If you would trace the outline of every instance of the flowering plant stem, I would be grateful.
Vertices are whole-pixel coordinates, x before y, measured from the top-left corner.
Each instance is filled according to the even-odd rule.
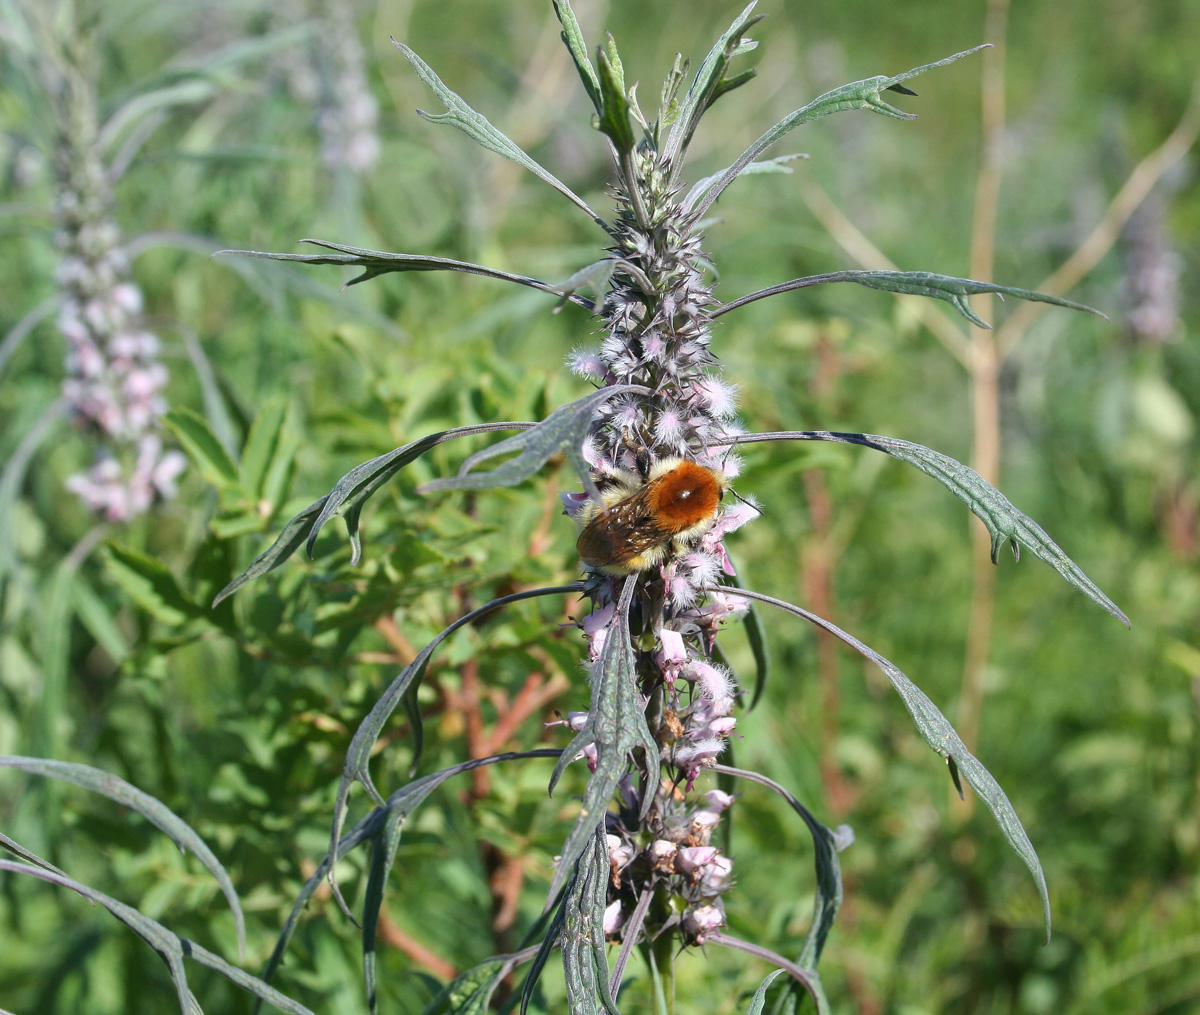
[[[677,59],[653,117],[642,112],[611,38],[592,62],[568,0],[554,0],[563,35],[613,159],[615,214],[606,220],[457,95],[408,46],[396,45],[447,110],[422,116],[458,128],[482,146],[537,175],[605,232],[605,255],[559,286],[465,262],[316,242],[328,252],[313,255],[247,252],[253,256],[362,267],[352,284],[389,272],[448,270],[479,274],[552,293],[591,312],[603,333],[598,344],[577,347],[568,362],[597,389],[538,421],[495,424],[518,433],[467,458],[458,474],[425,484],[424,491],[476,491],[523,482],[559,452],[573,465],[581,489],[561,495],[563,506],[577,526],[582,582],[507,595],[457,619],[412,660],[371,711],[354,736],[338,794],[326,875],[348,848],[341,831],[353,782],[362,785],[376,806],[376,856],[368,892],[373,917],[395,857],[402,817],[455,768],[414,780],[385,800],[367,772],[374,745],[391,713],[403,701],[418,735],[417,689],[433,648],[470,619],[523,598],[580,592],[589,607],[576,619],[587,649],[588,707],[560,720],[573,734],[550,775],[551,793],[568,769],[584,761],[590,775],[552,876],[542,941],[522,990],[523,1015],[550,950],[560,948],[570,1015],[615,1015],[625,960],[635,945],[647,961],[659,1012],[674,1015],[677,958],[711,941],[764,957],[792,972],[790,1006],[806,991],[820,1013],[829,1010],[816,968],[843,896],[837,854],[854,840],[849,828],[829,829],[792,795],[763,775],[717,765],[737,726],[742,689],[720,653],[720,630],[733,619],[751,621],[751,602],[777,607],[854,649],[884,671],[929,746],[945,759],[956,789],[972,786],[1034,877],[1049,934],[1049,899],[1039,860],[1007,796],[934,704],[897,666],[827,619],[769,595],[741,588],[725,545],[728,536],[761,514],[747,493],[730,497],[741,471],[740,446],[767,441],[829,441],[882,451],[941,482],[986,524],[992,561],[1003,546],[1025,547],[1103,609],[1127,623],[1123,614],[1044,531],[975,471],[931,449],[890,437],[817,430],[746,433],[737,420],[736,396],[710,347],[714,320],[751,302],[788,291],[841,282],[944,301],[977,326],[988,327],[967,301],[982,292],[1088,311],[1053,294],[921,271],[845,269],[785,282],[721,303],[703,249],[703,215],[737,178],[765,165],[754,160],[790,130],[837,112],[865,109],[899,121],[912,118],[883,99],[884,92],[912,96],[904,81],[973,53],[974,49],[894,76],[879,75],[825,92],[770,128],[725,170],[687,190],[684,167],[689,144],[707,108],[753,75],[727,73],[734,60],[752,51],[753,2],[718,40],[687,84],[685,63]],[[814,844],[814,915],[802,953],[795,962],[726,934],[726,906],[735,904],[734,859],[713,844],[734,796],[702,783],[713,769],[769,787],[800,813]],[[480,425],[425,437],[360,466],[286,526],[280,537],[221,596],[280,565],[335,513],[345,513],[359,557],[358,517],[365,500],[410,461],[441,441],[490,429]],[[610,974],[606,944],[621,944],[616,974]],[[368,998],[375,998],[373,950],[366,971]],[[471,662],[463,692],[469,700],[478,674]],[[509,452],[516,454],[493,469],[476,467]],[[494,961],[480,974],[495,989]]]

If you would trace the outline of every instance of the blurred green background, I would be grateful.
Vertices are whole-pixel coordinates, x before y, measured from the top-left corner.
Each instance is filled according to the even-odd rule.
[[[574,576],[573,533],[556,500],[574,482],[565,464],[516,489],[423,499],[415,485],[456,468],[468,446],[441,446],[375,497],[365,514],[366,550],[357,568],[335,521],[310,564],[299,557],[212,612],[205,604],[299,510],[354,465],[433,430],[485,420],[537,418],[587,389],[561,364],[596,331],[581,309],[487,279],[446,274],[392,275],[339,293],[348,271],[205,256],[219,247],[290,251],[307,235],[365,247],[455,257],[557,282],[597,257],[598,230],[535,178],[412,113],[439,108],[387,39],[408,41],[455,90],[604,214],[609,167],[547,2],[172,3],[108,0],[92,8],[5,0],[1,152],[0,335],[0,750],[96,764],[163,799],[202,834],[229,867],[249,913],[249,970],[259,970],[299,886],[321,856],[347,739],[386,681],[451,618],[497,594]],[[977,727],[977,753],[1006,789],[1043,859],[1054,905],[1055,938],[1046,946],[1031,881],[983,808],[962,803],[880,674],[782,616],[766,616],[775,669],[764,703],[740,720],[737,761],[785,783],[827,824],[850,823],[858,839],[842,856],[848,898],[821,967],[835,1010],[868,1013],[1165,1013],[1200,1012],[1200,570],[1197,565],[1200,204],[1188,121],[1200,3],[1028,0],[1007,11],[1007,45],[991,95],[1006,96],[1005,120],[984,145],[979,56],[916,79],[910,124],[853,111],[801,128],[770,153],[808,152],[793,174],[743,179],[720,200],[707,242],[723,300],[796,276],[857,266],[880,252],[900,267],[966,276],[992,250],[996,281],[1036,289],[1080,248],[1096,263],[1066,295],[1105,311],[1111,322],[1056,309],[1000,336],[1008,355],[992,384],[964,367],[992,347],[950,317],[851,286],[815,288],[757,303],[722,319],[714,343],[752,429],[816,428],[887,433],[970,460],[975,400],[997,397],[1001,485],[1133,619],[1129,633],[1032,559],[1002,562],[973,602],[972,524],[961,504],[925,476],[863,449],[831,445],[753,445],[737,488],[760,499],[768,516],[730,541],[747,585],[822,612],[899,664],[951,717]],[[56,294],[54,149],[61,105],[52,50],[90,58],[101,123],[128,117],[100,165],[131,155],[111,205],[169,373],[169,406],[201,414],[241,471],[207,476],[193,463],[175,498],[128,522],[97,522],[63,485],[90,462],[97,440],[55,413],[65,353],[52,310],[26,334],[18,323]],[[443,976],[515,946],[538,912],[574,786],[547,800],[539,761],[448,785],[409,823],[385,909],[379,992],[383,1011],[420,1012]],[[833,85],[879,73],[892,74],[996,38],[1002,5],[980,3],[762,0],[756,80],[718,103],[693,147],[691,179],[720,170],[771,123]],[[563,742],[541,722],[586,700],[579,639],[556,600],[542,600],[454,637],[429,673],[426,772],[490,748]],[[0,770],[0,829],[73,874],[234,960],[232,922],[210,878],[141,820],[78,790]],[[172,1011],[175,997],[162,962],[129,931],[69,893],[7,874],[0,897],[0,1006],[18,1013]],[[810,915],[812,866],[807,835],[777,802],[751,789],[734,810],[731,933],[795,953]],[[698,60],[738,11],[725,3],[577,2],[589,41],[611,30],[648,109],[676,50]],[[309,907],[278,985],[319,1012],[364,1012],[357,932],[323,895]],[[714,948],[681,964],[681,1011],[738,1012],[767,968]],[[970,252],[982,151],[999,174],[994,243]],[[403,780],[412,751],[398,715],[373,766],[383,791]],[[200,969],[192,985],[207,1010],[249,1011],[247,997]],[[269,437],[270,476],[241,455],[254,418]],[[742,631],[725,640],[746,679],[753,669]],[[343,865],[346,893],[360,891],[360,860]],[[982,660],[963,684],[968,641]],[[641,969],[628,1008],[646,1007]],[[1010,321],[1012,301],[984,315]],[[550,971],[545,1007],[560,1003]]]

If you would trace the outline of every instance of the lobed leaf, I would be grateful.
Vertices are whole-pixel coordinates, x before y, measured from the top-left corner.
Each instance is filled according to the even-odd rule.
[[[915,115],[898,110],[882,99],[881,93],[888,89],[912,95],[901,83],[924,72],[944,66],[987,47],[983,45],[964,51],[939,61],[918,67],[893,77],[878,76],[844,85],[825,93],[783,119],[758,138],[735,162],[720,174],[717,182],[709,189],[694,208],[684,205],[699,219],[746,165],[782,137],[801,124],[841,111],[865,108],[896,119],[913,119]]]
[[[427,64],[407,46],[392,38],[392,43],[409,62],[421,79],[447,107],[447,112],[439,114],[417,111],[422,118],[433,123],[445,123],[457,128],[481,146],[522,166],[559,191],[604,229],[608,229],[607,223],[578,196],[552,174],[537,163],[483,116],[474,110],[458,95],[447,87]]]
[[[363,267],[365,271],[344,283],[343,288],[389,273],[416,271],[457,271],[524,285],[552,295],[563,295],[555,286],[532,278],[498,270],[472,263],[431,256],[378,251],[309,238],[300,241],[340,252],[336,254],[294,254],[233,249],[225,249],[214,252],[211,256],[236,255],[289,262],[323,265],[342,265]],[[566,299],[590,310],[594,309],[592,302],[577,294],[570,294]]]
[[[995,817],[1007,841],[1026,865],[1034,879],[1042,904],[1044,922],[1049,940],[1051,924],[1049,896],[1043,871],[1036,853],[1013,807],[1000,786],[987,770],[969,751],[952,726],[936,706],[898,667],[853,636],[828,621],[797,606],[760,593],[740,589],[737,594],[769,604],[801,618],[829,633],[853,648],[883,671],[901,697],[920,734],[929,746],[958,770]]]
[[[281,565],[304,543],[311,525],[318,516],[328,498],[327,494],[290,519],[272,545],[255,559],[249,566],[219,592],[210,605],[214,608],[229,596],[251,581]]]
[[[169,837],[183,853],[190,849],[217,882],[233,914],[237,935],[239,954],[245,958],[245,922],[240,902],[227,871],[198,834],[162,802],[115,775],[91,766],[55,760],[29,757],[0,755],[0,766],[71,783],[102,795],[136,812]],[[52,867],[59,874],[64,873]]]
[[[66,876],[34,866],[0,859],[0,870],[32,876],[47,882],[71,889],[91,901],[100,905],[145,940],[167,963],[176,990],[181,1012],[190,1013],[200,1010],[189,990],[183,960],[185,956],[220,973],[232,982],[257,997],[292,1015],[315,1015],[310,1009],[277,991],[264,981],[234,966],[194,942],[181,938],[161,924],[123,903]]]
[[[749,303],[776,294],[825,283],[851,282],[867,287],[904,295],[917,295],[942,300],[950,304],[964,317],[978,327],[991,331],[991,326],[975,314],[967,300],[968,295],[991,293],[1087,312],[1108,320],[1107,316],[1100,311],[1082,304],[1036,291],[919,271],[863,270],[847,270],[795,279],[754,292],[717,308],[711,316],[715,318]]]
[[[1131,626],[1128,618],[1061,549],[1037,523],[1014,507],[1005,497],[972,469],[947,456],[915,443],[872,434],[820,431],[783,431],[757,434],[740,434],[714,443],[746,443],[789,440],[816,440],[854,444],[878,450],[914,466],[943,484],[985,523],[991,537],[993,563],[997,563],[1000,549],[1007,540],[1011,544],[1015,557],[1019,560],[1019,547],[1024,546],[1059,573],[1067,583],[1126,625]]]
[[[596,411],[615,395],[630,391],[646,391],[638,385],[615,385],[602,388],[574,402],[558,407],[544,420],[523,432],[473,454],[464,461],[456,477],[433,480],[420,487],[421,493],[445,490],[479,490],[501,486],[513,486],[530,477],[555,454],[563,452],[575,469],[586,491],[597,501],[601,500],[582,450]],[[470,470],[482,461],[513,452],[519,452],[517,457],[488,472],[472,474]]]
[[[272,545],[222,590],[212,602],[214,607],[249,582],[281,565],[305,542],[311,559],[316,538],[326,523],[337,514],[344,514],[353,550],[352,564],[357,564],[361,555],[361,540],[358,530],[359,517],[363,504],[402,468],[436,445],[455,438],[487,432],[534,427],[534,423],[516,422],[498,422],[454,428],[427,436],[355,467],[338,481],[331,492],[307,507],[290,519]]]

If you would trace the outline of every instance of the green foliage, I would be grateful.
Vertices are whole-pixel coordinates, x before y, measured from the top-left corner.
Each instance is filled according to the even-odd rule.
[[[339,533],[213,611],[206,606],[298,511],[357,465],[430,434],[501,419],[537,420],[586,390],[561,379],[561,358],[591,330],[582,296],[555,318],[546,312],[569,286],[525,283],[527,293],[421,269],[344,293],[301,264],[200,257],[222,244],[284,250],[301,234],[348,236],[359,246],[293,258],[358,265],[395,240],[458,265],[499,264],[495,278],[563,279],[594,259],[595,230],[544,187],[516,182],[449,132],[433,139],[406,115],[420,91],[376,34],[376,10],[358,10],[372,90],[381,104],[381,162],[365,177],[322,165],[311,106],[286,87],[283,65],[302,65],[321,35],[302,25],[271,35],[262,10],[206,22],[123,3],[97,5],[101,88],[115,111],[127,96],[157,94],[111,122],[116,147],[137,133],[137,116],[166,117],[133,156],[116,192],[123,227],[176,238],[136,247],[135,274],[170,354],[173,437],[193,461],[178,500],[135,522],[97,529],[62,484],[90,460],[89,440],[52,412],[63,357],[54,323],[48,150],[34,150],[49,121],[17,61],[5,66],[2,266],[10,287],[0,327],[0,752],[87,761],[163,801],[209,844],[245,901],[250,970],[261,969],[303,886],[312,884],[276,987],[315,1011],[364,1011],[359,932],[337,913],[319,869],[346,744],[382,688],[411,662],[392,629],[419,647],[482,602],[573,576],[572,533],[541,484],[430,503],[415,487],[453,473],[468,452],[436,446],[361,507],[375,537],[358,567]],[[875,673],[833,656],[838,699],[827,700],[822,647],[785,623],[770,625],[773,675],[760,707],[745,717],[738,763],[767,771],[831,825],[849,820],[858,838],[840,857],[854,911],[854,932],[831,937],[822,965],[825,988],[848,1006],[890,1011],[1184,1012],[1195,1005],[1198,717],[1200,583],[1194,538],[1200,374],[1194,301],[1183,306],[1182,342],[1153,346],[1120,340],[1124,262],[1112,255],[1071,295],[1119,323],[1046,317],[1005,373],[1005,490],[1115,596],[1136,623],[1129,636],[1043,571],[1002,569],[981,748],[1036,840],[1054,892],[1056,938],[1045,948],[1032,891],[984,812],[961,810]],[[820,557],[834,562],[833,617],[900,662],[952,716],[967,620],[967,542],[958,504],[919,477],[815,444],[747,448],[740,486],[764,503],[768,518],[735,546],[739,568],[754,585],[816,608]],[[1006,160],[996,276],[1034,284],[1060,264],[1091,194],[1114,194],[1129,166],[1173,129],[1195,70],[1186,44],[1200,29],[1192,8],[1121,9],[1095,48],[1096,7],[1072,1],[1014,9],[1008,50],[1014,150]],[[846,255],[800,206],[815,181],[895,260],[961,273],[974,183],[977,68],[966,61],[931,83],[901,141],[882,118],[835,118],[803,139],[812,158],[793,175],[761,175],[721,195],[724,221],[710,236],[723,297],[847,264]],[[963,375],[906,308],[847,286],[810,289],[728,315],[720,350],[755,430],[816,424],[897,433],[967,460]],[[548,764],[527,776],[506,765],[484,796],[442,787],[408,818],[399,848],[408,873],[381,898],[385,920],[460,970],[518,950],[538,911],[571,811],[545,797]],[[7,771],[0,785],[4,833],[97,892],[231,963],[237,929],[215,881],[161,836],[79,792]],[[715,201],[765,102],[768,122],[856,74],[969,45],[980,34],[930,9],[862,2],[770,11],[771,43],[755,54],[764,94],[740,91],[712,109],[691,147]],[[173,1009],[176,990],[157,956],[101,910],[23,874],[4,874],[0,1008],[51,1013]],[[403,36],[541,163],[556,167],[587,208],[607,208],[595,137],[572,133],[589,103],[560,101],[545,78],[502,77],[501,64],[525,71],[529,39],[550,24],[548,8],[417,2]],[[554,632],[559,601],[457,629],[431,663],[419,694],[429,709],[423,760],[429,772],[465,758],[464,662],[478,656],[488,724],[536,672],[574,685],[526,719],[518,739],[533,742],[540,719],[585,700],[577,637]],[[749,938],[766,929],[799,955],[810,931],[812,880],[803,831],[749,790],[732,832],[740,876],[730,931]],[[728,4],[701,3],[672,26],[670,6],[616,5],[607,26],[620,41],[627,75],[670,67],[675,48],[701,54],[730,22]],[[679,968],[679,1010],[761,1010],[762,962],[716,950]],[[389,935],[375,955],[379,1007],[414,1014],[439,993]],[[492,930],[496,853],[526,856],[515,927]],[[1199,211],[1194,187],[1173,203],[1166,225],[1192,278]],[[411,761],[405,717],[394,715],[372,768],[402,782]],[[444,1011],[481,1011],[504,967],[491,966],[446,996]],[[558,2],[562,30],[596,107],[602,90],[569,4]],[[206,1011],[244,1011],[245,997],[216,975],[189,978]],[[355,901],[374,877],[362,850],[338,864],[339,891]],[[549,974],[529,997],[537,1010],[563,1010],[565,988]],[[652,974],[641,973],[620,1000],[624,1011],[652,1008]],[[727,649],[746,686],[758,651],[731,630]],[[178,72],[177,54],[204,51],[214,69]],[[552,461],[544,479],[566,489],[575,479]],[[577,5],[588,38],[601,38],[589,5]]]

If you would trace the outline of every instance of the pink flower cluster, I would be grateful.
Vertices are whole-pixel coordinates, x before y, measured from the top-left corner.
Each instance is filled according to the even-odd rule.
[[[674,808],[661,825],[651,830],[653,837],[648,846],[639,850],[635,844],[638,839],[615,818],[611,818],[607,838],[611,879],[616,897],[605,910],[604,931],[609,938],[617,939],[639,891],[652,883],[664,888],[672,898],[672,909],[680,914],[679,921],[690,940],[702,945],[707,936],[725,924],[725,913],[721,897],[732,885],[733,861],[710,842],[723,812],[733,803],[734,797],[720,790],[712,790],[705,794],[703,804],[695,808]]]
[[[91,510],[111,521],[123,521],[147,511],[156,500],[174,498],[177,478],[187,463],[180,451],[164,451],[156,427],[168,407],[163,394],[169,374],[158,358],[159,338],[139,325],[142,304],[141,291],[128,277],[128,263],[118,245],[119,233],[97,201],[80,201],[68,190],[59,196],[60,244],[66,252],[55,275],[61,298],[57,324],[66,344],[63,395],[76,424],[99,437],[95,460],[89,469],[70,477],[65,484]]]

